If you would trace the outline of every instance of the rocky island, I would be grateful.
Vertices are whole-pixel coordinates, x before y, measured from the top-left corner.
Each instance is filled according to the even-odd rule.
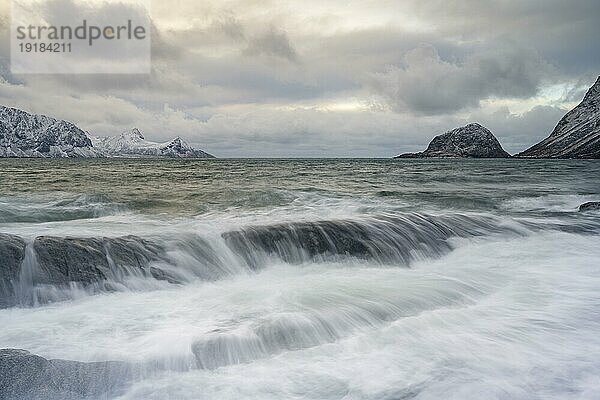
[[[528,149],[516,155],[516,157],[531,158],[600,158],[600,76],[595,83],[587,92],[582,102],[564,116],[559,122],[549,137]]]
[[[425,151],[416,153],[407,153],[394,157],[397,158],[431,158],[435,157],[440,158],[507,158],[511,155],[505,151],[497,139],[488,129],[477,123],[471,123],[465,126],[457,128],[435,137],[431,142]]]

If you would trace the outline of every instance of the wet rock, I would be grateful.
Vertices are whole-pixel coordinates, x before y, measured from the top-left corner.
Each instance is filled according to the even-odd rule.
[[[107,258],[104,252],[104,247],[101,239],[93,238],[63,238],[42,236],[35,239],[34,244],[39,270],[34,278],[36,283],[53,284],[63,284],[69,282],[77,282],[86,284],[100,280],[105,279],[110,268]]]
[[[115,265],[122,268],[133,267],[142,270],[146,268],[151,262],[166,259],[165,253],[165,249],[161,246],[151,241],[135,236],[129,236],[114,238],[104,238],[103,242],[107,253],[111,258]]]
[[[276,257],[287,263],[298,264],[309,261],[335,259],[342,257],[350,257],[373,260],[382,264],[410,265],[414,257],[436,257],[447,253],[453,248],[447,239],[454,236],[471,237],[511,229],[498,226],[493,220],[477,219],[466,216],[435,217],[415,214],[395,217],[382,217],[361,221],[346,220],[305,222],[248,227],[242,230],[223,233],[222,236],[232,251],[244,260],[249,268],[257,270],[268,264],[270,258]]]
[[[580,212],[594,210],[600,210],[600,201],[596,201],[598,202],[587,202],[579,206],[579,210]]]
[[[127,384],[133,377],[134,372],[128,364],[120,362],[91,362],[87,363],[63,360],[49,360],[23,350],[13,349],[0,349],[0,398],[7,400],[66,400],[108,398],[118,396]]]
[[[114,238],[83,238],[42,236],[35,238],[29,249],[22,238],[10,235],[0,234],[0,308],[6,308],[17,304],[30,305],[64,300],[70,297],[60,289],[76,287],[91,292],[118,290],[127,277],[136,276],[143,278],[151,277],[171,283],[183,283],[173,272],[163,270],[163,266],[171,266],[172,262],[163,247],[151,241],[134,236]]]
[[[34,246],[39,267],[39,274],[35,278],[36,283],[51,284],[55,285],[70,282],[88,284],[110,278],[119,280],[122,276],[133,275],[157,275],[148,270],[150,264],[154,261],[165,260],[166,256],[163,248],[147,240],[133,236],[118,238],[81,238],[39,237],[35,239]]]
[[[25,241],[17,236],[0,233],[0,309],[14,304],[14,294],[15,296],[14,286],[18,281],[21,264],[24,258],[26,245]]]

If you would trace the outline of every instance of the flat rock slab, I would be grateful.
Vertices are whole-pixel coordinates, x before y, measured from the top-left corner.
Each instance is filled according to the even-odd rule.
[[[25,350],[13,349],[0,349],[0,399],[11,400],[66,400],[107,398],[118,396],[133,376],[133,371],[128,364],[120,362],[82,362],[62,360],[49,360],[32,354]]]

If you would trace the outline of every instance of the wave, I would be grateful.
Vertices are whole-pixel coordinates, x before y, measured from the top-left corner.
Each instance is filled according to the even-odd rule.
[[[0,331],[0,340],[5,347],[26,349],[47,359],[78,360],[69,364],[82,374],[55,369],[55,362],[46,363],[51,370],[40,389],[48,390],[48,382],[58,382],[56,398],[62,399],[62,389],[92,390],[106,388],[109,397],[137,398],[195,398],[200,392],[211,398],[256,398],[270,392],[274,398],[288,398],[316,387],[313,398],[338,398],[348,394],[346,387],[376,384],[376,388],[362,397],[371,399],[396,398],[405,376],[414,388],[422,388],[426,396],[435,397],[457,384],[466,385],[501,369],[493,378],[506,383],[492,397],[506,396],[505,386],[517,397],[531,388],[531,381],[541,379],[555,397],[587,397],[579,390],[586,381],[574,380],[565,389],[562,371],[586,374],[597,359],[597,341],[597,275],[598,237],[547,231],[509,238],[482,238],[458,245],[455,251],[440,260],[417,263],[413,269],[356,267],[345,262],[295,266],[277,265],[254,275],[250,274],[208,283],[198,281],[187,286],[149,293],[123,293],[104,295],[51,307],[0,311],[0,324],[11,327]],[[9,366],[14,358],[5,361],[5,382],[28,379],[29,375]],[[422,365],[425,371],[413,381],[414,365]],[[505,355],[516,348],[521,357],[508,359]],[[475,384],[467,393],[481,393],[481,385]],[[251,383],[241,388],[231,382],[247,382]],[[114,382],[110,377],[127,378],[125,382]],[[17,360],[24,366],[31,355]],[[344,384],[331,387],[332,378]],[[234,389],[224,396],[223,387]]]
[[[470,238],[497,235],[511,236],[526,235],[536,229],[551,229],[582,233],[597,232],[597,226],[549,224],[541,226],[532,222],[505,220],[489,215],[470,215],[458,214],[437,216],[411,213],[399,215],[388,215],[352,220],[325,220],[321,221],[281,223],[263,226],[251,226],[210,236],[188,233],[159,237],[142,238],[138,236],[108,237],[61,237],[41,236],[28,240],[14,235],[0,234],[0,256],[3,266],[0,272],[0,307],[33,306],[103,292],[134,290],[152,290],[198,280],[211,281],[242,273],[252,273],[276,263],[299,264],[345,261],[366,262],[370,265],[388,265],[408,267],[415,260],[442,257],[456,246],[452,238]]]
[[[274,256],[287,263],[297,263],[335,260],[342,256],[368,260],[380,264],[392,264],[408,265],[414,258],[439,257],[452,249],[452,245],[447,241],[452,237],[471,237],[502,233],[513,234],[524,233],[516,225],[510,226],[502,223],[496,218],[488,216],[471,216],[458,214],[446,216],[434,216],[414,213],[394,216],[384,216],[363,220],[344,220],[288,223],[259,227],[251,227],[222,234],[229,247],[237,254],[241,256],[250,268],[258,269]]]
[[[58,198],[54,195],[50,195],[44,196],[0,198],[0,223],[37,223],[63,221],[70,221],[82,219],[87,219],[119,214],[126,212],[127,208],[121,204],[116,203],[106,196],[102,195],[86,194],[72,196],[62,196]]]
[[[263,317],[245,326],[235,326],[210,333],[194,341],[191,346],[197,368],[210,370],[225,366],[248,363],[288,351],[302,350],[333,342],[346,337],[355,332],[380,327],[387,323],[442,307],[450,307],[467,303],[480,294],[479,290],[465,283],[436,281],[432,279],[428,287],[400,291],[387,287],[380,287],[377,294],[369,290],[325,296],[327,302],[320,302],[318,306],[313,303],[310,312],[303,307],[296,311],[276,313],[267,317]]]

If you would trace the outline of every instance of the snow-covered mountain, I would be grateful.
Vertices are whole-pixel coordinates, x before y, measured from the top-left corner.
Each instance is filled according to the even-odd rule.
[[[541,158],[600,158],[600,78],[599,76],[594,85],[588,90],[581,103],[563,117],[559,122],[549,137],[521,153],[516,157]]]
[[[95,148],[101,151],[108,156],[123,157],[129,156],[138,157],[169,157],[192,158],[213,158],[215,157],[201,150],[195,149],[178,137],[167,142],[159,143],[146,140],[142,134],[137,128],[133,129],[116,136],[98,138],[92,137],[92,142]]]
[[[169,157],[192,158],[213,158],[215,157],[203,151],[193,148],[179,137],[167,142],[161,143],[152,142],[145,139],[137,128],[117,136],[98,138],[91,135],[70,122],[42,115],[32,114],[15,108],[0,106],[0,157],[125,157]]]
[[[31,114],[21,110],[0,105],[0,157],[98,157],[102,155],[95,149],[88,134],[70,122],[56,119],[42,115]]]

